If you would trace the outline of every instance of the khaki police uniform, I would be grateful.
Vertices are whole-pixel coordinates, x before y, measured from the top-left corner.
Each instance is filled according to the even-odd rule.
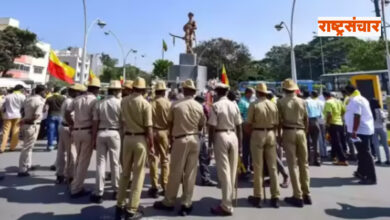
[[[240,112],[237,105],[231,101],[226,97],[222,97],[215,103],[212,106],[209,119],[208,124],[215,127],[215,134],[213,142],[214,148],[217,171],[218,178],[221,185],[222,193],[222,199],[221,208],[225,211],[231,213],[233,212],[233,204],[232,206],[233,195],[236,178],[238,159],[238,139],[236,133],[236,126],[241,125],[242,123]]]
[[[127,208],[128,212],[133,213],[137,212],[139,206],[141,193],[142,192],[145,174],[145,167],[144,167],[147,156],[147,142],[145,137],[148,127],[152,127],[152,110],[150,105],[142,95],[138,93],[134,93],[122,99],[121,108],[121,116],[124,124],[125,134],[123,146],[123,160],[122,173],[120,179],[118,192],[117,205],[119,207],[124,207],[127,194],[127,188],[130,180],[131,174],[133,175]]]
[[[191,207],[192,203],[192,198],[197,172],[197,168],[199,152],[199,129],[204,126],[206,119],[203,111],[203,107],[191,97],[185,97],[185,98],[176,102],[172,107],[169,113],[168,120],[172,127],[171,132],[172,132],[173,142],[171,154],[170,172],[164,200],[163,199],[163,204],[170,207],[174,206],[179,188],[181,182],[183,185],[183,194],[180,202],[187,208]]]
[[[32,164],[32,149],[36,141],[38,136],[43,113],[43,109],[45,104],[45,99],[39,95],[34,95],[28,98],[27,98],[23,105],[24,111],[24,120],[29,120],[34,118],[38,115],[39,117],[32,122],[24,123],[22,129],[23,142],[23,146],[21,150],[19,161],[19,172],[24,173],[28,171]]]
[[[271,196],[274,200],[280,196],[277,174],[277,164],[276,137],[275,130],[278,123],[278,112],[276,104],[264,97],[261,97],[257,100],[249,105],[247,123],[251,125],[252,131],[250,143],[250,147],[254,172],[253,180],[254,182],[254,197],[262,199],[263,178],[264,164],[265,162],[267,164],[268,172],[270,177],[271,187]]]
[[[61,112],[62,122],[59,128],[59,140],[57,152],[56,169],[56,176],[63,176],[69,179],[73,179],[74,175],[75,163],[77,155],[75,146],[73,143],[69,126],[69,122],[66,121],[65,112],[73,100],[72,98],[66,98],[61,107]]]
[[[93,150],[91,128],[92,130],[92,113],[94,108],[97,101],[96,96],[93,94],[88,92],[85,94],[77,97],[71,102],[67,111],[74,112],[74,119],[75,117],[74,125],[72,133],[72,137],[75,145],[77,157],[75,165],[75,174],[74,179],[71,184],[71,194],[75,194],[82,191],[88,168]]]
[[[106,158],[108,153],[110,160],[111,180],[111,184],[114,190],[117,191],[119,182],[120,170],[119,159],[121,142],[120,131],[120,121],[121,103],[120,99],[116,97],[111,95],[112,96],[107,96],[104,100],[97,102],[93,115],[93,120],[99,122],[96,144],[96,168],[97,172],[96,177],[96,188],[95,195],[103,196],[104,190],[104,186],[106,166]]]
[[[284,147],[292,185],[293,189],[293,196],[297,199],[302,199],[303,194],[304,195],[310,196],[310,190],[309,188],[310,182],[308,160],[307,143],[305,130],[307,118],[308,117],[305,102],[302,98],[297,97],[295,93],[288,94],[283,98],[279,99],[277,105],[278,106],[280,123],[283,129],[282,140],[282,146]]]
[[[149,156],[150,168],[150,175],[152,188],[156,189],[160,188],[158,172],[158,162],[160,159],[161,169],[161,176],[160,181],[162,189],[165,190],[168,181],[169,169],[169,150],[168,127],[168,116],[171,105],[170,101],[163,97],[159,97],[151,102],[152,110],[153,127],[154,133],[154,138],[155,154]]]

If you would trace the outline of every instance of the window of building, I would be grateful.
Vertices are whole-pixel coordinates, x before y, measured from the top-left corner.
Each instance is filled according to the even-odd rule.
[[[23,71],[24,72],[29,72],[30,70],[30,66],[23,64],[14,64],[14,69]]]
[[[33,66],[34,70],[34,73],[38,74],[42,74],[44,69],[44,67],[38,66]]]

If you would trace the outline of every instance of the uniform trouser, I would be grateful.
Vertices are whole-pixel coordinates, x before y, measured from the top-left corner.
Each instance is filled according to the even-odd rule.
[[[235,132],[217,132],[215,135],[214,144],[214,148],[218,179],[221,185],[222,193],[222,199],[221,208],[228,212],[233,213],[233,207],[232,203],[236,178],[238,159],[238,140]]]
[[[258,131],[256,130],[252,132],[251,141],[251,150],[253,163],[254,173],[253,179],[254,181],[254,197],[262,198],[263,178],[264,162],[266,162],[270,178],[271,184],[271,198],[278,198],[280,194],[279,189],[277,174],[277,162],[276,141],[275,132],[271,130],[269,131]]]
[[[180,184],[181,182],[183,185],[183,193],[181,199],[181,204],[188,208],[192,205],[192,199],[197,172],[197,167],[199,152],[199,140],[198,136],[194,135],[190,135],[182,138],[175,139],[172,146],[171,156],[170,171],[167,187],[165,194],[165,198],[162,202],[167,206],[174,206]]]
[[[320,152],[319,154],[320,148],[319,144],[320,132],[321,132],[319,122],[317,118],[312,118],[310,119],[309,120],[309,138],[308,144],[309,142],[308,149],[308,157],[309,155],[308,161],[319,162],[320,162]],[[311,154],[311,152],[313,149],[313,154]]]
[[[10,132],[11,132],[11,136],[10,149],[13,150],[16,148],[19,140],[19,132],[20,128],[19,121],[20,123],[20,118],[16,118],[18,119],[4,119],[3,122],[3,130],[1,147],[1,151],[5,151],[5,148],[7,144]]]
[[[345,145],[346,143],[344,142],[346,142],[344,134],[344,127],[341,125],[337,125],[331,124],[329,128],[329,131],[331,139],[332,151],[334,151],[333,156],[337,156],[338,160],[343,162],[346,161],[345,151],[344,150],[343,145],[343,141]]]
[[[59,176],[64,176],[69,179],[74,177],[75,163],[77,155],[76,149],[71,136],[71,131],[70,133],[69,127],[60,126],[59,129],[59,140],[57,153],[56,166],[56,175]]]
[[[282,144],[286,152],[286,157],[293,189],[293,195],[295,198],[302,199],[302,195],[310,195],[310,188],[309,190],[310,183],[309,168],[308,163],[307,146],[306,135],[304,129],[284,129],[283,131]]]
[[[166,130],[155,130],[154,133],[154,137],[155,155],[150,155],[149,157],[150,169],[150,175],[152,188],[156,189],[160,188],[158,170],[159,163],[158,163],[160,160],[161,168],[161,172],[160,181],[162,189],[165,190],[168,181],[169,169],[169,154],[168,152],[169,148],[168,131]]]
[[[133,213],[137,211],[139,206],[141,193],[142,191],[145,175],[145,170],[144,166],[146,161],[147,155],[147,144],[145,136],[127,136],[127,134],[124,138],[123,149],[123,162],[122,173],[120,179],[119,185],[117,202],[117,206],[122,207],[125,205],[126,195],[131,175],[133,175],[129,197],[129,200],[127,204],[127,211]]]
[[[22,127],[23,135],[23,146],[21,150],[19,161],[19,172],[27,172],[30,167],[31,167],[32,163],[32,148],[33,148],[38,136],[40,125],[25,125]]]
[[[111,178],[111,184],[114,191],[117,191],[118,187],[120,173],[119,175],[119,167],[120,169],[119,161],[119,157],[121,144],[121,140],[120,136],[119,131],[111,130],[105,131],[99,131],[97,136],[96,145],[96,171],[97,169],[96,178],[96,189],[95,194],[103,197],[105,183],[104,185],[105,178],[106,164],[107,152],[109,155],[110,160]]]
[[[93,150],[93,146],[91,146],[91,142],[92,138],[90,130],[76,130],[72,132],[72,134],[76,150],[77,157],[75,165],[75,175],[73,180],[71,184],[71,194],[74,194],[79,192],[83,190],[83,187],[92,154]]]
[[[200,143],[199,162],[199,168],[201,181],[206,182],[212,181],[211,180],[211,175],[209,169],[211,158],[210,159],[209,149],[208,149],[206,137],[202,136],[200,136]]]
[[[381,144],[383,147],[385,152],[386,160],[389,161],[390,161],[389,151],[388,142],[388,136],[386,128],[375,128],[375,132],[373,136],[373,143],[375,147],[377,154],[378,161],[381,161],[380,146]]]
[[[357,151],[358,166],[357,171],[360,174],[365,178],[372,181],[376,182],[377,181],[376,176],[376,174],[374,162],[371,152],[370,148],[370,144],[372,137],[372,135],[364,135],[358,134],[357,136],[362,140],[359,142],[355,142],[356,147]]]
[[[50,115],[47,119],[47,133],[48,147],[52,147],[54,144],[54,143],[58,141],[59,135],[59,126],[61,123],[61,118],[60,116],[56,116]]]

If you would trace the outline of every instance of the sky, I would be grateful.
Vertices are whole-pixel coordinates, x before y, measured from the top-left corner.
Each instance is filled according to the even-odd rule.
[[[188,20],[187,15],[189,11],[193,12],[198,26],[197,34],[197,41],[203,41],[219,37],[233,40],[246,45],[249,49],[253,59],[262,59],[270,48],[275,45],[288,44],[289,38],[285,29],[279,32],[275,30],[274,25],[284,21],[288,24],[290,23],[291,10],[293,0],[86,0],[88,25],[98,18],[108,23],[103,31],[97,25],[93,26],[88,38],[87,53],[107,53],[113,57],[122,60],[121,51],[115,39],[111,36],[105,36],[104,31],[112,31],[118,36],[126,51],[130,49],[136,49],[138,53],[137,57],[130,55],[127,62],[147,71],[152,71],[154,61],[162,57],[162,42],[164,38],[168,45],[168,50],[165,54],[165,58],[177,63],[180,53],[185,52],[185,43],[177,40],[174,47],[169,33],[183,35],[183,26]],[[53,49],[64,49],[70,46],[75,47],[83,47],[84,19],[82,0],[1,0],[0,17],[11,17],[19,20],[21,28],[30,30],[38,35],[38,39],[51,44]],[[337,17],[350,16],[364,17],[374,16],[374,6],[371,0],[296,0],[293,35],[295,44],[305,43],[313,39],[313,31],[317,30],[317,17]],[[389,15],[389,6],[385,11]],[[145,55],[144,59],[139,55]]]

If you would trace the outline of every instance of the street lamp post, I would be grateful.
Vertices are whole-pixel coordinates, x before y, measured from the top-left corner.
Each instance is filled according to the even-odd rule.
[[[383,0],[381,1],[382,17],[382,22],[384,33],[384,39],[386,47],[386,59],[387,63],[388,81],[388,93],[390,93],[390,56],[389,52],[388,43],[386,27],[385,10],[385,3],[388,3],[388,1]]]
[[[295,56],[293,40],[293,22],[295,7],[296,0],[293,0],[292,10],[291,15],[291,19],[290,28],[289,30],[287,26],[283,20],[280,24],[276,25],[275,26],[276,30],[279,31],[283,28],[283,24],[284,25],[289,35],[291,48],[291,70],[292,78],[294,82],[297,82],[297,74],[296,67]]]
[[[85,72],[85,68],[87,52],[86,53],[87,47],[87,41],[89,33],[92,28],[94,24],[96,24],[101,28],[103,28],[106,24],[106,23],[99,19],[97,19],[93,22],[91,23],[89,27],[87,27],[87,17],[86,0],[83,0],[84,19],[84,38],[82,54],[82,62],[80,76],[80,83],[83,84],[84,84],[85,79],[84,78]]]
[[[325,74],[325,66],[324,57],[323,48],[322,37],[319,37],[317,36],[320,40],[321,55],[322,65],[322,74]],[[315,33],[314,31],[313,34],[317,35],[316,31]]]

